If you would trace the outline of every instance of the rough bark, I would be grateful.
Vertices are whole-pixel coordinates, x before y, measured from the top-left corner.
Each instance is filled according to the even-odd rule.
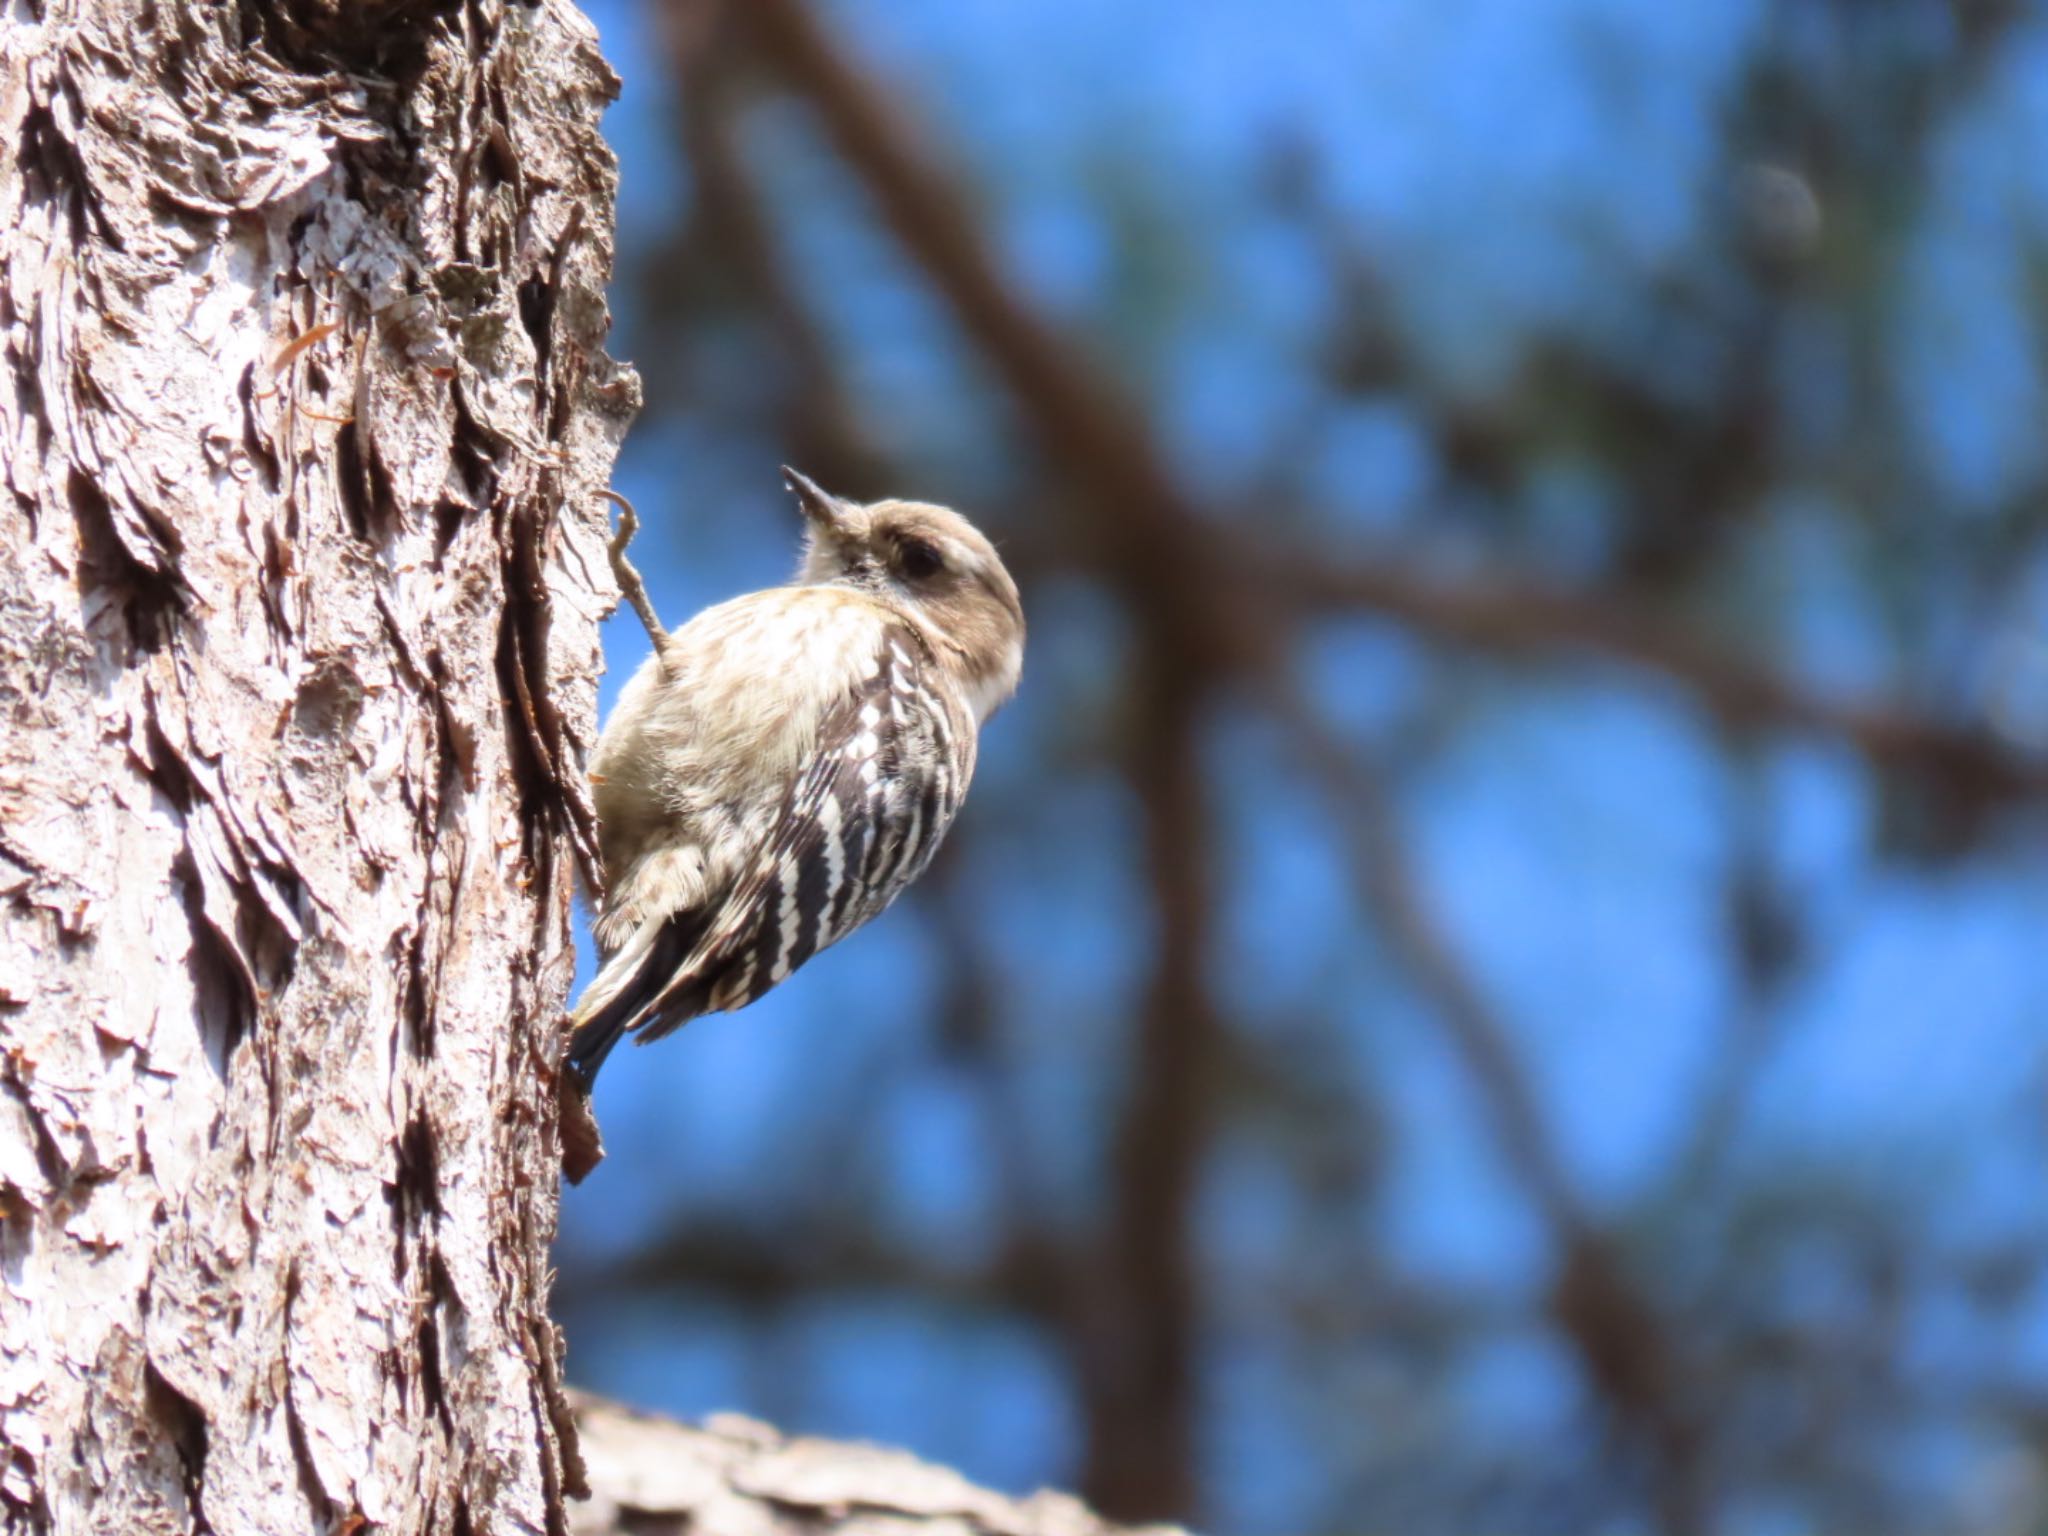
[[[567,4],[49,0],[0,13],[0,717],[0,1507],[11,1529],[246,1532],[558,1530],[577,1465],[545,1300],[558,1185],[552,1083],[574,867],[591,830],[578,765],[593,732],[598,617],[610,600],[599,495],[637,388],[602,352],[614,174],[597,119],[616,86],[587,23]]]
[[[881,1446],[786,1437],[764,1424],[728,1414],[697,1428],[639,1413],[581,1394],[572,1394],[589,1468],[591,1499],[571,1510],[574,1536],[1112,1536],[1131,1529],[1107,1524],[1070,1496],[1046,1491],[1016,1501],[970,1483],[958,1473]],[[1171,1536],[1172,1527],[1148,1527],[1157,1536]]]

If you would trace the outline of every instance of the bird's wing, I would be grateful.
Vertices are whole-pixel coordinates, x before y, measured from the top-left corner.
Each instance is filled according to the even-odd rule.
[[[706,1012],[737,1008],[757,999],[814,955],[885,909],[926,867],[958,810],[973,768],[974,733],[940,691],[924,640],[906,627],[892,624],[883,634],[872,669],[824,720],[812,759],[793,786],[753,871],[736,883],[687,968],[712,984]]]
[[[976,749],[972,726],[942,692],[924,640],[905,626],[891,625],[882,634],[873,665],[823,718],[812,755],[789,786],[776,820],[752,866],[707,907],[673,915],[644,946],[636,977],[597,1016],[580,1020],[571,1056],[590,1075],[622,1032],[655,1040],[700,1013],[735,1009],[759,998],[815,954],[881,912],[927,866],[965,795]]]

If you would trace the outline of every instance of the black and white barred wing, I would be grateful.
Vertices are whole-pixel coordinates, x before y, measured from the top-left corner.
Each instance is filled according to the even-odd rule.
[[[794,780],[756,863],[724,896],[701,909],[673,915],[641,943],[635,977],[593,1014],[579,1019],[569,1061],[588,1079],[623,1032],[654,1040],[701,1013],[735,1009],[761,997],[814,955],[885,909],[926,867],[958,810],[972,774],[976,745],[974,727],[939,690],[922,642],[907,630],[891,629],[882,640],[873,669],[822,721],[813,756]]]
[[[927,866],[955,817],[973,770],[975,732],[936,687],[922,642],[906,631],[890,630],[882,642],[874,671],[823,723],[812,764],[797,782],[752,876],[741,882],[703,942],[701,974],[711,981],[706,1012],[737,1008],[756,1000],[814,955],[883,911]]]

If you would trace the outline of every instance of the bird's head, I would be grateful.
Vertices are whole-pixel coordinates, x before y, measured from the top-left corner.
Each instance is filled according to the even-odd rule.
[[[868,592],[916,619],[959,678],[979,721],[1013,694],[1020,676],[1025,626],[1018,590],[992,543],[961,514],[934,504],[894,500],[860,504],[833,497],[804,476],[785,467],[784,478],[796,496],[809,524],[798,582],[852,586]]]

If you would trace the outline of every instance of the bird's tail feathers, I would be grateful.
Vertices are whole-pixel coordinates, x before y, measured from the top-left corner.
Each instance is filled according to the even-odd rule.
[[[688,964],[704,927],[702,920],[679,916],[643,924],[607,960],[584,993],[572,1017],[572,1031],[564,1063],[587,1095],[605,1059],[623,1036],[656,1022],[670,1029],[702,1010],[701,986],[688,979]]]

